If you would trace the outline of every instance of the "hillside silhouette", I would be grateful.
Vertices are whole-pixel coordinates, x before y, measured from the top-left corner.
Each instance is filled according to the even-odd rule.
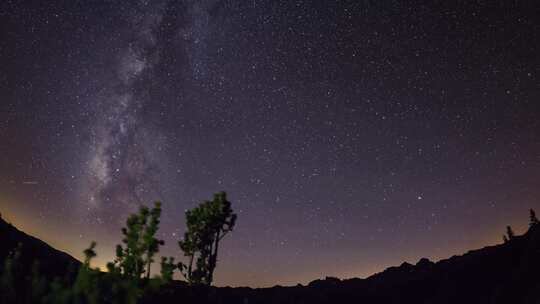
[[[365,303],[540,303],[540,227],[534,224],[524,235],[516,236],[504,243],[475,250],[434,263],[426,259],[422,259],[415,264],[404,263],[396,267],[392,267],[364,279],[357,278],[342,280],[334,278],[311,281],[307,286],[279,287],[266,288],[191,286],[182,281],[172,281],[158,291],[145,295],[140,302],[145,303],[346,303],[354,302]],[[55,277],[73,278],[75,270],[82,264],[70,255],[53,248],[40,240],[26,234],[0,218],[0,258],[4,258],[20,244],[22,267],[19,271],[30,273],[30,265],[36,260],[40,261],[41,274],[48,279]]]
[[[55,277],[67,277],[73,279],[77,270],[82,263],[70,255],[66,253],[56,249],[39,239],[29,235],[21,231],[0,217],[0,252],[0,261],[4,261],[13,250],[20,246],[20,255],[18,266],[22,267],[19,271],[27,273],[31,273],[31,268],[35,261],[39,261],[39,267],[43,275],[48,279],[52,279]]]

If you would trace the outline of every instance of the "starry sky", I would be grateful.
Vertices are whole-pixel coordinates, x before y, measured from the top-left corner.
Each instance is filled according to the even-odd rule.
[[[0,4],[0,213],[23,230],[79,258],[92,239],[98,241],[98,266],[112,259],[126,215],[158,199],[164,203],[160,237],[166,241],[162,254],[183,257],[176,243],[184,233],[184,211],[224,189],[239,217],[235,231],[224,240],[216,275],[217,285],[250,286],[294,285],[325,276],[364,277],[405,261],[414,263],[423,256],[436,260],[501,241],[506,224],[512,224],[518,233],[525,231],[528,208],[540,208],[540,8],[531,1],[290,1],[237,0],[21,1],[3,0]]]

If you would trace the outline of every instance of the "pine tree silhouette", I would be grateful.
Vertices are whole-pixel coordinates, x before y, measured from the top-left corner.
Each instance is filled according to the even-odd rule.
[[[530,216],[530,221],[529,225],[530,227],[534,227],[534,226],[538,225],[539,221],[537,217],[536,216],[535,211],[532,209],[529,210]]]
[[[217,265],[217,260],[219,245],[222,238],[232,230],[236,222],[237,215],[232,212],[231,203],[227,200],[225,191],[215,194],[212,201],[205,201],[193,209],[186,212],[186,219],[187,229],[183,239],[179,243],[180,248],[189,259],[188,264],[179,263],[178,267],[188,282],[192,284],[198,284],[211,285],[214,271]]]
[[[150,210],[144,206],[140,207],[139,212],[129,216],[126,222],[126,227],[122,228],[124,246],[119,244],[116,248],[116,258],[114,262],[107,265],[108,269],[113,272],[122,274],[132,279],[137,280],[141,279],[142,277],[149,278],[150,274],[150,266],[153,261],[153,257],[159,250],[159,246],[164,244],[163,240],[158,240],[155,236],[159,227],[161,211],[161,202],[156,202],[154,207]]]

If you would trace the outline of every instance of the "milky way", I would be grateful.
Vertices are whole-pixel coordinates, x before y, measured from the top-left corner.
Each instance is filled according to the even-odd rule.
[[[195,1],[187,2],[180,7],[160,1],[136,1],[124,7],[121,16],[124,20],[125,46],[119,48],[114,67],[117,78],[107,89],[110,95],[96,97],[95,110],[97,119],[92,124],[87,164],[90,180],[83,181],[83,193],[88,196],[88,210],[95,208],[119,208],[132,213],[135,207],[153,200],[163,200],[158,176],[163,173],[160,169],[160,164],[167,163],[167,156],[163,152],[166,142],[162,135],[149,123],[144,121],[144,108],[154,102],[148,94],[148,79],[153,76],[152,70],[159,62],[162,45],[158,45],[158,37],[163,26],[171,26],[170,22],[174,22],[176,27],[166,33],[166,39],[174,40],[183,47],[190,73],[196,79],[204,79],[206,72],[206,49],[209,20],[208,10],[217,1]],[[183,13],[184,20],[170,19],[163,20],[165,13],[177,18],[179,9],[187,10]]]
[[[497,242],[509,223],[517,233],[525,231],[528,208],[540,209],[540,79],[540,27],[536,5],[518,1],[415,2],[401,1],[164,1],[20,1],[0,0],[0,212],[14,224],[78,258],[92,240],[98,241],[96,264],[102,266],[114,257],[114,246],[121,241],[120,229],[127,215],[140,205],[162,200],[163,214],[159,235],[166,243],[160,253],[182,259],[177,243],[185,230],[184,211],[224,189],[239,217],[235,230],[223,241],[216,276],[217,285],[265,286],[304,283],[323,276],[365,276],[405,261],[414,263],[424,256],[435,260]]]
[[[123,207],[143,204],[151,197],[160,199],[156,178],[159,172],[156,156],[159,152],[160,143],[156,140],[151,128],[144,123],[141,111],[149,100],[137,87],[142,86],[144,91],[144,74],[152,69],[159,57],[156,51],[156,41],[155,32],[162,19],[163,4],[143,2],[134,2],[132,6],[125,7],[125,19],[129,38],[126,42],[126,47],[119,49],[117,66],[113,67],[118,77],[118,81],[110,90],[112,94],[96,102],[97,120],[92,123],[91,139],[91,147],[87,161],[90,180],[84,183],[88,186],[89,206],[101,207],[104,203],[109,209],[112,202]],[[127,211],[133,211],[131,207]]]

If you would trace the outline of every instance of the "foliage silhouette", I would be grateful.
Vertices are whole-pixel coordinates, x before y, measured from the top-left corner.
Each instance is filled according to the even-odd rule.
[[[161,286],[172,281],[176,265],[172,257],[161,259],[161,275],[150,279],[150,270],[155,256],[159,251],[159,246],[165,243],[155,237],[159,227],[161,212],[161,204],[157,201],[153,208],[141,207],[137,213],[129,216],[126,222],[126,227],[122,229],[123,237],[123,245],[117,245],[117,256],[114,261],[107,264],[108,272],[102,272],[97,268],[91,268],[92,259],[96,257],[96,243],[92,242],[88,248],[83,251],[84,259],[75,275],[71,276],[71,271],[67,270],[63,277],[56,277],[48,282],[47,278],[40,274],[40,262],[34,259],[30,275],[22,275],[19,269],[25,266],[18,261],[21,255],[21,245],[17,246],[5,259],[4,264],[0,266],[0,303],[46,303],[86,304],[109,303],[138,303],[144,294],[154,292]],[[30,289],[28,295],[23,291]]]
[[[30,291],[31,291],[30,298],[30,303],[39,303],[46,294],[48,286],[48,282],[47,282],[46,278],[40,275],[40,264],[38,260],[34,260],[32,268],[31,276]]]
[[[143,277],[147,279],[150,277],[150,267],[154,256],[159,250],[159,246],[164,244],[163,240],[158,240],[155,236],[159,227],[161,211],[161,203],[157,201],[151,210],[144,206],[140,207],[138,213],[130,215],[126,222],[126,227],[122,228],[124,246],[119,244],[116,248],[116,257],[115,261],[106,265],[111,273],[121,274],[137,282]]]
[[[92,242],[89,248],[88,248],[83,251],[85,258],[83,263],[79,269],[78,275],[77,275],[73,289],[73,296],[76,300],[74,301],[81,303],[95,304],[99,303],[100,294],[99,281],[99,269],[91,269],[91,260],[98,255],[95,253],[96,242]]]
[[[21,253],[22,244],[19,243],[15,249],[8,255],[4,262],[2,274],[0,278],[0,294],[1,298],[8,302],[17,302],[17,285],[16,275],[18,271],[19,265],[19,261]]]
[[[163,283],[168,283],[172,281],[173,279],[174,271],[177,267],[177,263],[176,265],[173,257],[161,257],[161,263],[160,261],[161,269],[161,278],[163,281]]]
[[[508,240],[508,241],[514,239],[515,235],[515,234],[511,226],[507,226],[506,229],[506,236]]]
[[[538,217],[537,219],[534,209],[530,209],[529,212],[529,216],[530,220],[529,225],[531,227],[537,226],[539,223]]]
[[[232,230],[236,222],[237,216],[233,211],[230,203],[227,199],[225,191],[214,194],[213,200],[203,202],[196,207],[186,212],[186,222],[187,228],[183,240],[179,241],[179,246],[189,261],[187,264],[179,263],[179,269],[183,275],[190,284],[212,285],[214,271],[217,265],[217,259],[220,240]]]

